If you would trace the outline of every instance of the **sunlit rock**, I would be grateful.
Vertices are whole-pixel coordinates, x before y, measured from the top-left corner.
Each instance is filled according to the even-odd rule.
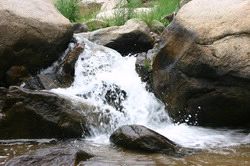
[[[250,108],[250,45],[250,39],[249,35],[250,31],[250,2],[247,0],[212,0],[208,1],[200,0],[193,0],[181,8],[171,25],[167,27],[162,36],[160,49],[154,61],[153,68],[153,73],[154,87],[157,94],[168,106],[169,113],[176,122],[187,122],[190,124],[216,126],[245,126],[249,125]]]
[[[150,30],[149,28],[144,22],[137,19],[131,19],[126,22],[125,25],[121,26],[115,26],[97,30],[96,31],[78,34],[78,36],[87,38],[89,40],[98,44],[106,46],[116,50],[117,51],[124,55],[126,55],[130,53],[133,53],[144,52],[152,48],[154,43],[154,40],[150,34]]]
[[[66,48],[72,35],[73,31],[71,23],[57,11],[52,2],[47,0],[31,0],[27,1],[13,0],[5,0],[0,2],[0,51],[0,86],[9,86],[16,82],[9,82],[5,80],[8,73],[5,73],[13,66],[23,66],[29,74],[36,74],[36,72],[52,64]]]

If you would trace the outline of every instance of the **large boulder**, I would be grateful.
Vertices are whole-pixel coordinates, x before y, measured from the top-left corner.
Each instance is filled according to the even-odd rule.
[[[76,36],[78,35],[82,36],[95,43],[109,47],[116,50],[122,54],[125,55],[132,53],[144,52],[152,48],[154,43],[154,40],[150,34],[150,30],[148,26],[143,21],[135,19],[131,19],[126,22],[125,25],[121,26],[115,26],[97,30],[96,31],[78,34]]]
[[[195,124],[207,126],[245,126],[250,124],[249,120],[250,112],[250,20],[250,0],[211,0],[207,1],[203,0],[192,0],[181,8],[171,25],[167,27],[162,36],[161,47],[154,61],[153,70],[154,88],[157,94],[168,106],[169,115],[177,122],[188,122],[191,124]]]
[[[30,152],[24,155],[15,157],[9,161],[5,164],[6,166],[27,165],[40,165],[38,166],[47,165],[68,165],[74,166],[78,165],[81,161],[84,161],[94,157],[93,155],[85,152],[81,150],[76,147],[64,146],[57,146],[48,148],[40,149]]]
[[[179,149],[179,148],[175,143],[163,136],[159,134],[152,130],[140,125],[126,125],[119,128],[115,131],[114,131],[110,137],[110,141],[114,143],[116,145],[127,149],[139,151],[152,152],[161,152],[165,153],[172,154],[176,153]]]
[[[5,0],[0,2],[0,53],[0,86],[8,86],[17,83],[18,77],[26,77],[30,74],[34,74],[38,71],[48,66],[57,59],[60,54],[64,51],[73,33],[73,29],[71,23],[56,10],[51,0],[31,0],[27,1],[13,0]],[[6,78],[13,78],[14,74],[14,82]]]
[[[68,138],[83,137],[89,135],[89,129],[87,124],[89,120],[88,115],[81,113],[86,112],[93,110],[94,108],[82,103],[77,104],[70,101],[55,94],[49,92],[39,91],[33,91],[25,89],[18,87],[11,87],[8,89],[1,88],[0,91],[1,96],[0,99],[0,139],[42,138]]]

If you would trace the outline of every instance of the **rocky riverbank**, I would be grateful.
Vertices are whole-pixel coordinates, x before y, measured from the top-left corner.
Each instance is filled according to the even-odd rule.
[[[170,157],[170,164],[182,163],[174,157],[195,160],[190,156],[204,153],[200,145],[199,139],[189,137],[192,130],[201,135],[208,135],[214,132],[213,139],[208,139],[206,143],[219,145],[224,138],[230,138],[225,146],[236,145],[242,149],[249,144],[250,86],[250,7],[249,0],[203,0],[181,1],[181,9],[163,18],[172,21],[168,26],[162,24],[158,26],[149,25],[145,20],[137,18],[127,20],[123,25],[107,27],[99,25],[97,30],[88,31],[90,23],[74,24],[61,15],[51,0],[32,0],[23,2],[16,0],[6,0],[0,3],[0,134],[0,147],[12,146],[11,141],[15,140],[25,145],[25,140],[30,139],[57,139],[55,145],[51,142],[47,145],[38,146],[32,150],[24,150],[16,156],[8,157],[1,163],[1,156],[8,154],[0,150],[0,164],[13,165],[25,165],[33,163],[40,165],[60,164],[73,165],[84,165],[87,161],[99,163],[104,155],[107,163],[107,156],[84,148],[92,147],[96,143],[82,143],[91,136],[96,136],[97,131],[108,136],[113,144],[101,145],[104,149],[103,153],[111,149],[113,157],[119,151],[118,158],[122,156],[124,150],[131,160],[131,154],[157,153]],[[84,13],[97,6],[99,11],[96,17],[101,19],[91,24],[98,24],[115,15],[115,11],[127,8],[131,1],[99,1],[94,4],[81,0],[81,12]],[[189,140],[184,143],[175,137],[171,137],[166,130],[173,134],[173,128],[181,132],[181,127],[185,128],[186,135],[179,134]],[[242,131],[233,131],[228,133],[224,130],[212,130],[193,126],[242,128]],[[124,86],[124,82],[138,78],[135,69],[143,82],[130,81],[130,87]],[[75,82],[77,75],[93,82],[91,86],[83,81]],[[152,8],[143,9],[133,8],[133,10],[151,12]],[[125,62],[129,65],[135,62],[135,66],[128,68],[120,63]],[[185,143],[197,141],[197,146],[184,145]],[[147,160],[146,164],[157,165],[156,159],[149,163],[147,154]],[[143,7],[150,6],[150,1],[143,1]],[[105,80],[98,82],[101,77],[106,77],[110,80]],[[143,119],[130,117],[138,116],[140,112]],[[90,60],[91,56],[96,57],[94,62]],[[116,80],[113,76],[125,78]],[[121,70],[113,74],[113,69]],[[247,164],[249,159],[242,158]],[[126,15],[132,10],[126,9]],[[132,100],[134,104],[127,108]],[[137,91],[134,87],[143,88]],[[66,95],[67,90],[73,93]],[[82,70],[75,71],[80,66]],[[65,93],[58,93],[61,89]],[[120,159],[113,163],[120,163]],[[164,164],[169,162],[163,159]],[[103,58],[108,61],[103,63]],[[124,75],[116,74],[120,72]]]

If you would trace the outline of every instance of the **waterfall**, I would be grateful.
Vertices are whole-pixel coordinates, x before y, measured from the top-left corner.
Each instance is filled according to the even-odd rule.
[[[52,89],[51,91],[68,98],[90,104],[96,107],[95,111],[99,114],[99,123],[92,128],[93,135],[91,139],[94,141],[101,143],[108,143],[108,137],[115,129],[122,125],[131,124],[139,124],[150,128],[158,132],[184,147],[201,148],[237,145],[246,143],[250,143],[250,135],[244,134],[234,130],[213,129],[191,126],[184,124],[177,125],[172,123],[165,109],[165,105],[155,97],[153,93],[146,91],[145,84],[141,80],[135,70],[135,64],[136,58],[132,56],[123,57],[117,52],[109,48],[95,44],[85,39],[78,35],[74,36],[79,43],[85,43],[85,50],[80,55],[75,66],[75,76],[73,84],[67,88]]]

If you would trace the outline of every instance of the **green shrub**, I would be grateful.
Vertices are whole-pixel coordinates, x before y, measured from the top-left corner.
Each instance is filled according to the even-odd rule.
[[[59,10],[61,14],[67,18],[72,22],[75,22],[79,20],[80,18],[80,12],[79,1],[81,0],[56,0],[55,5],[58,10]]]

